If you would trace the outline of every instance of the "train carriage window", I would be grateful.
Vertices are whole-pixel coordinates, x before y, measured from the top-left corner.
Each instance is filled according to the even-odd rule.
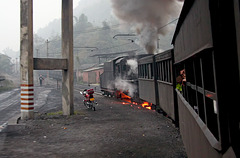
[[[164,71],[163,62],[161,62],[161,75],[160,73],[161,79],[159,79],[163,81],[164,79]]]
[[[170,70],[170,74],[169,72],[170,78],[170,83],[173,83],[172,78],[172,72],[173,74],[172,69],[173,71],[172,63],[173,65],[172,60],[170,60],[169,64]]]
[[[161,64],[162,63],[158,62],[158,80],[161,80]]]
[[[163,61],[164,65],[164,80],[162,80],[166,82],[168,80],[167,75],[168,72],[167,67],[167,63],[166,65],[167,61]]]
[[[214,72],[215,73],[214,67],[214,63],[213,52],[210,50],[206,50],[199,53],[192,58],[188,59],[183,62],[176,65],[176,76],[183,68],[185,69],[187,82],[183,87],[182,93],[181,93],[186,100],[191,106],[215,137],[215,138],[219,140],[218,107],[216,99],[215,82]]]
[[[159,77],[159,63],[156,63],[156,76],[153,77],[156,77],[157,81],[159,79],[158,75]]]
[[[171,60],[167,60],[168,74],[168,82],[171,83],[171,65],[170,67]]]
[[[159,62],[159,80],[162,80],[162,72],[163,74],[162,68],[162,64],[163,63]]]
[[[170,72],[168,71],[170,71],[169,66],[169,60],[167,60],[166,63],[166,73],[167,73],[166,77],[167,75],[166,79],[168,80],[166,80],[169,84],[170,80],[170,77],[169,76]]]
[[[153,71],[153,64],[151,62],[150,66],[151,78],[152,80],[154,78]]]
[[[143,78],[143,65],[140,65],[140,77]]]
[[[166,70],[165,61],[163,61],[162,64],[162,69],[163,71],[162,78],[163,76],[162,81],[166,81]]]
[[[166,81],[169,82],[169,60],[166,60],[165,65],[166,63]]]
[[[157,62],[157,71],[158,69],[157,74],[157,80],[160,80],[162,78],[160,77],[161,71],[160,64],[161,63]]]
[[[144,65],[142,65],[142,78],[146,77],[145,76],[145,72]]]
[[[147,73],[148,71],[147,75],[147,79],[149,79],[150,75],[150,73],[149,68],[150,70],[149,65],[150,64],[146,64],[147,68]]]
[[[172,62],[171,59],[167,59],[169,60],[164,60],[156,63],[157,75],[157,80],[163,81],[168,83],[172,83],[172,74],[171,76],[172,69],[171,71],[172,65],[171,66]]]
[[[149,78],[146,76],[148,76],[147,65],[145,63],[144,67],[145,71],[145,78]]]

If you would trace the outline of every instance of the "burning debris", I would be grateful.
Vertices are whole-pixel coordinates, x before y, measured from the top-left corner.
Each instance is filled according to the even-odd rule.
[[[115,15],[120,19],[126,22],[134,27],[140,38],[139,44],[143,46],[149,54],[154,54],[155,49],[159,34],[165,35],[170,29],[172,29],[171,25],[166,25],[171,21],[179,17],[180,11],[182,7],[183,0],[112,0],[112,3],[114,10]]]
[[[129,95],[128,98],[122,99],[126,102],[122,102],[123,105],[131,105],[129,106],[134,107],[134,105],[139,107],[136,108],[141,109],[141,107],[149,110],[152,110],[152,103],[151,103],[145,101],[141,103],[133,102],[132,103],[131,98]]]

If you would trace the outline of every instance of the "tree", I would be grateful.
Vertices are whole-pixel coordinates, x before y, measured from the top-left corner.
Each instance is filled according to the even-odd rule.
[[[75,15],[74,17],[75,23],[74,27],[74,31],[79,32],[83,32],[88,29],[92,27],[92,25],[89,21],[88,23],[88,18],[85,14],[81,14],[78,19]]]
[[[13,64],[11,62],[11,58],[9,56],[2,54],[0,54],[0,74],[3,73],[11,74],[12,72],[12,66]]]

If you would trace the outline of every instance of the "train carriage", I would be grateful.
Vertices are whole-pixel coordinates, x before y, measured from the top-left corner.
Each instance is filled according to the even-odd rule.
[[[174,103],[174,89],[175,83],[173,71],[173,49],[160,53],[156,55],[155,56],[156,71],[155,74],[157,82],[157,88],[159,105],[162,110],[167,113],[167,115],[177,123],[178,119],[177,110]]]
[[[116,61],[122,58],[123,57],[118,57],[110,61],[104,63],[104,71],[100,76],[100,86],[101,90],[104,95],[110,95],[114,96],[115,94],[115,87],[116,71]]]
[[[177,115],[177,110],[174,103],[174,85],[175,85],[173,77],[173,49],[171,49],[164,52],[154,55],[143,58],[138,61],[139,77],[138,76],[139,92],[139,97],[143,100],[147,101],[155,105],[156,105],[156,110],[163,110],[163,112],[167,114],[172,120],[176,121],[178,120]]]
[[[156,99],[156,90],[155,88],[156,84],[154,80],[153,73],[153,60],[154,56],[152,54],[151,56],[145,57],[141,59],[138,60],[138,78],[139,94],[139,98],[141,98],[141,99],[151,103],[155,105],[158,105],[158,101]]]
[[[239,52],[237,52],[237,43],[239,46],[236,36],[240,35],[235,33],[239,30],[239,19],[235,22],[237,15],[239,18],[239,4],[235,6],[238,1],[209,0],[205,1],[197,1],[185,0],[173,40],[176,73],[180,74],[180,70],[184,69],[186,76],[186,83],[183,87],[182,91],[176,90],[178,99],[179,119],[180,130],[187,153],[189,157],[196,158],[209,157],[213,158],[228,157],[239,157],[240,145],[239,115],[237,111],[239,103],[239,91],[233,92],[234,88],[239,89],[239,66],[238,64]]]

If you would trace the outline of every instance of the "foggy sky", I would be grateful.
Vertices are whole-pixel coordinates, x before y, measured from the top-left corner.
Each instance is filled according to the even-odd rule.
[[[17,52],[20,48],[20,0],[0,0],[0,23],[1,21],[0,28],[0,53],[4,53],[2,51],[6,48],[8,47],[13,50]],[[33,28],[36,33],[38,29],[44,27],[51,21],[56,18],[60,18],[61,16],[61,0],[34,0],[33,3]],[[76,6],[80,0],[73,0],[73,4],[75,8]]]

